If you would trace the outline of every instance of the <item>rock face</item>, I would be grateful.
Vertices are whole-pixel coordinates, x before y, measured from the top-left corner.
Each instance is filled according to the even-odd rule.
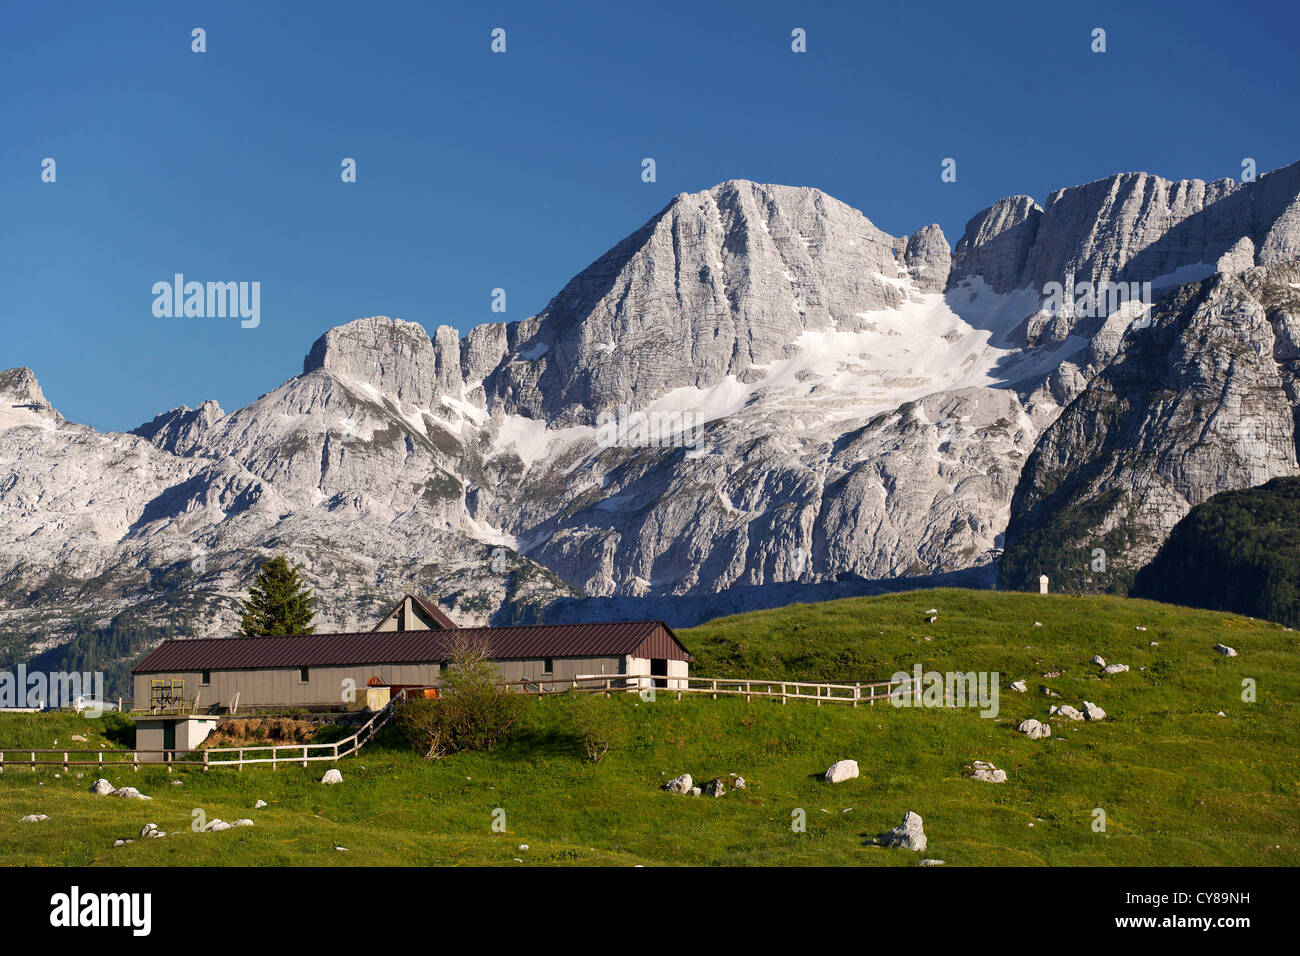
[[[93,605],[107,627],[145,645],[169,636],[232,634],[240,601],[260,560],[286,551],[321,598],[318,630],[369,628],[396,592],[432,594],[463,624],[667,616],[677,626],[729,611],[856,593],[896,580],[988,584],[1004,546],[1003,585],[1021,586],[1048,572],[1056,589],[1121,589],[1181,515],[1211,493],[1294,473],[1300,379],[1300,163],[1240,185],[1125,174],[1054,192],[1042,202],[1013,196],[972,217],[954,253],[937,225],[892,237],[854,209],[814,189],[732,181],[678,198],[570,281],[537,315],[465,333],[372,315],[326,331],[308,350],[299,375],[232,413],[210,401],[165,412],[129,434],[101,433],[61,418],[26,367],[0,373],[0,628],[32,638],[20,656],[60,648],[79,633],[69,609]],[[1045,307],[1046,283],[1150,280],[1158,300],[1150,319],[1120,308],[1087,315]],[[1095,547],[1107,551],[1107,572],[1089,570]]]
[[[901,824],[893,829],[883,834],[878,838],[880,845],[887,847],[895,847],[920,852],[924,851],[929,841],[923,829],[923,820],[918,814],[908,811],[905,815]]]
[[[1256,486],[1276,476],[1296,474],[1297,390],[1294,363],[1278,359],[1271,315],[1300,311],[1300,263],[1287,263],[1234,276],[1222,274],[1184,287],[1155,309],[1150,327],[1129,331],[1117,356],[1045,432],[1025,466],[1013,499],[1001,575],[1005,587],[1027,589],[1041,571],[1068,590],[1127,591],[1137,571],[1153,557],[1171,530],[1190,509],[1220,491]],[[1093,548],[1102,548],[1107,557],[1105,574],[1092,571]]]
[[[839,783],[859,776],[859,766],[855,760],[848,759],[837,761],[827,770],[824,776],[826,781],[830,783]]]

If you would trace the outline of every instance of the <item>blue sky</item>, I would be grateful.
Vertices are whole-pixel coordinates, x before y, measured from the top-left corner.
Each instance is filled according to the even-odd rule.
[[[1007,194],[1031,194],[1139,168],[1173,178],[1240,176],[1242,157],[1254,157],[1261,172],[1300,160],[1300,133],[1290,111],[1300,97],[1295,3],[1109,3],[493,3],[448,10],[433,4],[234,3],[6,4],[0,16],[0,368],[29,365],[64,416],[102,428],[129,429],[166,409],[214,398],[231,411],[297,374],[311,342],[333,325],[376,313],[460,329],[533,315],[576,273],[681,193],[735,178],[820,187],[896,235],[938,221],[954,245],[971,215]],[[180,271],[188,280],[261,282],[261,325],[243,330],[237,319],[156,318],[151,288]],[[1107,53],[1090,52],[1092,28],[1107,29]],[[340,182],[342,158],[356,158],[357,183]],[[791,29],[806,29],[807,53],[791,52]],[[191,52],[192,28],[206,29],[207,53]],[[491,312],[493,288],[508,292],[505,316]],[[507,53],[489,51],[495,27],[506,29]],[[641,182],[642,158],[655,158],[657,182]],[[957,159],[957,182],[942,183],[943,158]],[[40,181],[45,157],[56,160],[57,182]]]

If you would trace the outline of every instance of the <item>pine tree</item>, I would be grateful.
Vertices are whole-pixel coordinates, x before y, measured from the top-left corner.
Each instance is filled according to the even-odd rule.
[[[250,589],[249,598],[244,604],[241,626],[244,636],[311,634],[315,631],[311,623],[315,613],[316,599],[299,576],[300,566],[291,567],[284,556],[277,556],[262,565]]]

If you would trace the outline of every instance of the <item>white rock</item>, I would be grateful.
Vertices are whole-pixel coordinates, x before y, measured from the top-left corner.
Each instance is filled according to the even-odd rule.
[[[1042,723],[1035,719],[1029,718],[1022,722],[1018,727],[1018,731],[1025,734],[1031,739],[1037,739],[1050,737],[1051,733],[1050,725]]]
[[[520,844],[518,847],[518,851],[525,852],[529,850],[529,844]]]
[[[918,866],[935,866],[944,865],[945,861],[938,859],[924,859],[918,862]]]
[[[1049,709],[1049,713],[1054,716],[1059,716],[1074,721],[1080,721],[1084,719],[1084,715],[1077,709],[1069,705],[1056,705]]]
[[[1027,683],[1023,680],[1019,680],[1014,682],[1010,685],[1012,689],[1020,693],[1027,693]]]
[[[927,837],[923,830],[923,822],[921,816],[909,810],[905,815],[901,824],[892,830],[880,835],[879,839],[880,845],[888,847],[897,847],[919,852],[924,851],[928,842]]]
[[[335,768],[328,769],[321,779],[320,783],[329,785],[338,784],[343,782],[343,778],[340,771]]]
[[[976,780],[992,783],[1004,783],[1007,778],[1006,772],[985,761],[976,760],[972,763],[967,775]]]
[[[665,785],[665,789],[678,794],[687,794],[693,789],[693,781],[690,774],[684,774],[675,778]]]
[[[734,789],[741,790],[746,789],[746,782],[744,778],[737,776],[733,783]]]
[[[99,795],[110,795],[114,793],[115,789],[111,783],[103,778],[99,778],[94,782],[90,788],[90,792]]]
[[[254,809],[259,809],[268,806],[267,802],[263,800],[258,799],[254,805]]]
[[[19,822],[28,823],[36,823],[43,822],[49,819],[48,815],[39,813],[34,814],[30,814],[20,819]]]
[[[210,821],[202,828],[202,832],[222,832],[231,828],[232,825],[218,818]]]
[[[117,797],[129,799],[150,800],[153,798],[142,794],[138,789],[132,787],[124,787],[114,791],[111,795]]]
[[[1214,646],[1214,650],[1227,657],[1233,657],[1237,656],[1237,651],[1231,647],[1220,643]]]
[[[825,780],[830,783],[836,783],[855,778],[859,776],[859,767],[857,761],[850,759],[836,761],[825,773]]]
[[[1085,718],[1090,721],[1100,721],[1106,717],[1106,712],[1096,705],[1085,700],[1083,703],[1083,713]]]
[[[698,786],[694,786],[688,791],[688,795],[695,797],[700,797],[702,794],[702,789]]]
[[[1106,667],[1106,660],[1099,655],[1095,655],[1090,659],[1090,663],[1094,664],[1100,667]]]
[[[251,827],[255,825],[253,820],[245,818],[234,821],[230,824],[233,827]]]
[[[1116,674],[1129,671],[1129,666],[1125,664],[1115,663],[1104,668],[1104,672],[1107,674]]]

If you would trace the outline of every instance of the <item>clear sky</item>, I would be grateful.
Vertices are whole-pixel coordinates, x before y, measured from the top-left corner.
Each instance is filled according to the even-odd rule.
[[[1050,190],[1133,169],[1179,178],[1239,177],[1244,156],[1262,172],[1300,159],[1296,0],[1264,2],[786,3],[745,2],[565,3],[96,3],[5,3],[0,14],[0,368],[29,365],[64,416],[102,428],[129,429],[164,410],[213,397],[231,411],[297,374],[312,342],[329,327],[376,313],[460,329],[535,314],[575,274],[681,193],[735,178],[817,187],[861,210],[880,228],[900,236],[937,220],[954,246],[970,216],[1004,196],[1027,192],[1041,201]],[[245,330],[236,319],[154,317],[152,287],[177,273],[190,280],[261,282],[261,323]],[[340,181],[344,157],[357,160],[357,182]],[[957,159],[957,182],[941,182],[940,163]],[[507,313],[492,313],[492,289],[505,288]],[[194,27],[206,29],[206,53],[191,52]],[[1095,27],[1106,29],[1106,53],[1090,51]],[[805,29],[807,53],[791,51],[794,28]],[[656,160],[656,183],[641,181],[645,156]],[[506,30],[506,53],[489,49],[497,26]],[[56,182],[41,181],[46,157],[55,159]]]

